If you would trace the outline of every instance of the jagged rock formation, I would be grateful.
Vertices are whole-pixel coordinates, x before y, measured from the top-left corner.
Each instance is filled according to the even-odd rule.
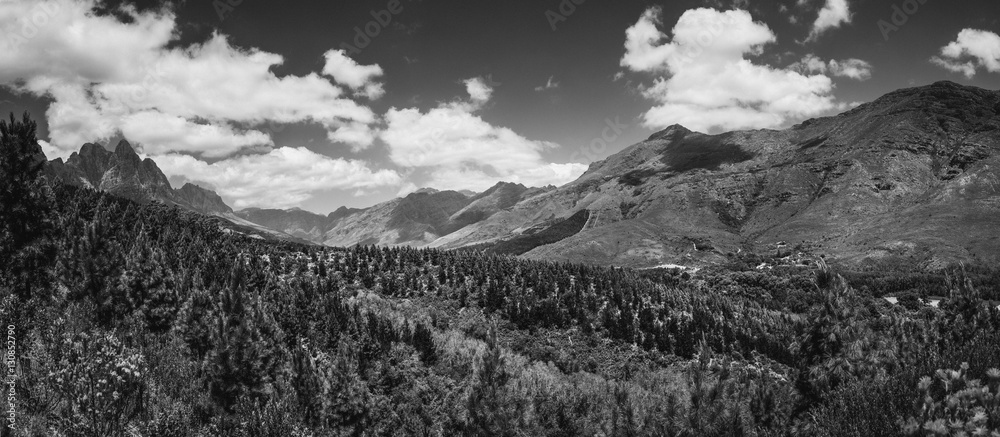
[[[65,163],[60,158],[50,161],[46,167],[47,174],[66,183],[104,191],[139,202],[158,201],[208,215],[221,215],[233,212],[216,193],[189,183],[177,190],[172,189],[167,178],[152,159],[141,159],[128,142],[122,139],[113,152],[105,150],[102,146],[91,143],[85,144],[78,153],[73,153]]]

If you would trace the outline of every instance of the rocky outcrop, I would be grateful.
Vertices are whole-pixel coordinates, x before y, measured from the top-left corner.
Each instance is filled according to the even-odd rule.
[[[83,145],[80,151],[74,153],[64,162],[60,159],[51,160],[46,167],[46,174],[68,184],[90,188],[103,191],[139,202],[159,201],[170,205],[174,205],[207,215],[220,215],[232,212],[219,195],[214,192],[189,183],[177,190],[172,189],[169,181],[151,158],[141,159],[130,144],[122,139],[112,152],[97,144],[89,143]]]

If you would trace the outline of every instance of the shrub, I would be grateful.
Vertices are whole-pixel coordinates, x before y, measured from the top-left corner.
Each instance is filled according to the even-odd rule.
[[[983,435],[1000,436],[1000,370],[994,368],[987,372],[988,381],[984,383],[977,379],[968,379],[969,364],[963,363],[959,370],[939,369],[933,378],[926,376],[921,379],[918,386],[923,395],[922,400],[917,402],[916,408],[920,411],[916,416],[912,416],[902,423],[903,432],[907,435],[918,435],[922,436],[943,435],[961,436],[970,435]]]

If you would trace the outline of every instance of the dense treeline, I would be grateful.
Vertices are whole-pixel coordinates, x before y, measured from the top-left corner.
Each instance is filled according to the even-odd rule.
[[[654,272],[538,262],[482,253],[370,247],[332,249],[256,239],[223,222],[156,203],[143,205],[89,190],[49,183],[41,174],[33,123],[14,120],[0,124],[1,201],[0,322],[16,329],[16,422],[3,433],[19,435],[226,435],[233,436],[386,435],[876,435],[995,432],[999,429],[1000,314],[988,305],[973,280],[950,280],[950,298],[938,308],[905,309],[858,292],[821,262],[817,270]]]
[[[522,255],[538,247],[556,243],[572,236],[582,231],[590,219],[590,211],[583,209],[566,218],[559,221],[541,230],[531,229],[520,235],[506,240],[480,244],[461,249],[463,251],[471,251],[502,255]]]

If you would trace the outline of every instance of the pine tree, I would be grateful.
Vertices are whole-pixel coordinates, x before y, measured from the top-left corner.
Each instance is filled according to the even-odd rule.
[[[281,348],[283,333],[265,309],[259,294],[252,293],[244,288],[245,269],[242,259],[238,259],[231,275],[230,284],[218,293],[213,303],[210,331],[210,349],[205,358],[205,368],[209,377],[209,389],[216,403],[230,413],[239,399],[244,396],[257,399],[267,396],[271,391],[284,354]]]
[[[37,124],[25,113],[21,121],[17,121],[12,113],[8,122],[0,120],[0,261],[0,288],[11,288],[23,301],[41,291],[50,289],[51,275],[48,269],[55,261],[55,249],[47,236],[53,231],[54,208],[54,194],[42,175],[45,159],[36,137]]]
[[[511,376],[507,373],[505,360],[501,353],[501,349],[497,342],[496,326],[490,326],[487,335],[487,348],[478,365],[474,377],[475,381],[468,396],[467,405],[469,417],[468,430],[470,435],[483,435],[500,436],[513,435],[513,425],[512,414],[508,411],[513,405],[504,395],[504,388]]]

